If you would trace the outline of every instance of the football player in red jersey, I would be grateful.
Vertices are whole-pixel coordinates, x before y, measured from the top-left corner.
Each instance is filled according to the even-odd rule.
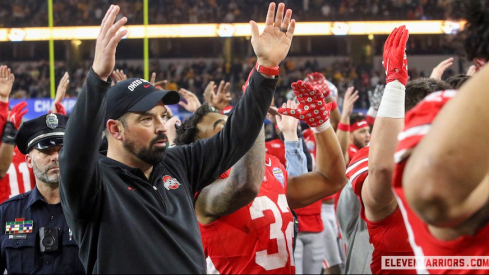
[[[22,122],[22,117],[28,111],[23,109],[27,106],[27,102],[22,102],[13,107],[9,115],[8,106],[8,100],[15,78],[10,69],[6,66],[0,66],[0,135],[2,139],[0,146],[0,203],[14,196],[28,191],[32,189],[35,183],[35,179],[32,169],[27,166],[25,155],[20,152],[15,145],[15,135]]]
[[[487,142],[489,132],[484,125],[485,119],[489,117],[486,101],[489,97],[487,90],[489,75],[489,68],[485,66],[461,87],[459,92],[451,91],[444,91],[430,95],[410,112],[406,115],[406,127],[399,137],[399,144],[396,154],[397,163],[393,183],[404,217],[411,244],[416,255],[421,257],[434,256],[489,256],[489,203],[489,179],[488,175],[489,147]],[[486,21],[478,20],[489,15],[489,3],[478,1],[464,1],[463,4],[470,4],[465,32],[467,57],[471,59],[476,58],[488,59],[487,36],[480,32],[488,28]],[[464,262],[461,266],[449,268],[437,269],[427,264],[419,268],[418,272],[437,274],[487,274],[487,269],[479,269],[471,262]]]
[[[329,122],[329,109],[331,105],[325,105],[322,95],[317,95],[310,84],[300,81],[292,85],[301,102],[296,110],[293,103],[289,101],[287,106],[280,107],[279,112],[299,116],[303,115],[315,132],[318,143],[318,160],[316,170],[296,177],[288,177],[283,166],[276,157],[267,156],[265,162],[265,177],[258,194],[253,200],[239,208],[236,212],[228,215],[219,214],[218,209],[236,208],[237,202],[235,196],[239,195],[226,190],[223,185],[210,185],[197,196],[195,205],[203,239],[204,249],[208,262],[208,272],[231,273],[295,273],[292,251],[293,239],[293,219],[290,209],[304,207],[338,191],[346,182],[344,175],[345,168],[339,144]],[[218,114],[208,114],[202,118],[185,121],[179,131],[179,135],[175,142],[181,144],[182,136],[188,136],[190,131],[197,128],[199,130],[193,133],[194,138],[205,138],[209,134],[215,134],[219,129],[220,121],[225,121],[226,117]],[[216,205],[216,198],[220,198],[226,204]],[[295,125],[292,132],[296,134]],[[283,116],[283,120],[291,119]],[[189,142],[191,138],[185,138]]]
[[[383,62],[386,72],[386,86],[375,121],[370,146],[362,148],[353,158],[347,171],[347,176],[350,180],[354,192],[361,201],[361,218],[366,221],[370,239],[374,249],[372,256],[371,270],[373,274],[386,273],[390,274],[409,273],[416,274],[416,269],[391,270],[382,268],[382,256],[415,256],[408,242],[408,236],[405,229],[401,213],[391,188],[391,182],[394,165],[393,155],[397,144],[397,136],[403,127],[405,109],[412,108],[414,101],[418,100],[420,92],[424,95],[432,91],[428,89],[423,90],[418,88],[423,84],[427,87],[441,87],[436,85],[440,82],[433,79],[423,79],[412,81],[408,84],[408,88],[405,92],[408,76],[405,49],[409,34],[404,25],[392,31],[385,44]],[[443,83],[439,84],[443,87]]]

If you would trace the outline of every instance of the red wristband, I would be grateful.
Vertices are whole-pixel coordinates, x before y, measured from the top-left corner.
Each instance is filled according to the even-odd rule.
[[[279,75],[279,66],[271,67],[267,67],[260,65],[257,62],[255,68],[258,72],[268,75],[277,76]]]
[[[332,104],[330,112],[331,110],[331,112],[338,108],[338,105],[336,101],[332,101]]]
[[[350,125],[348,124],[344,124],[340,122],[338,125],[337,130],[346,131],[344,132],[349,132],[350,130]]]

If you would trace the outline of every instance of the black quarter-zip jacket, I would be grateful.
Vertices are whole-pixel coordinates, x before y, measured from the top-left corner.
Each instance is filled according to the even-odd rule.
[[[206,267],[198,224],[194,212],[193,195],[212,182],[233,165],[251,148],[260,130],[271,102],[277,79],[269,79],[254,71],[246,92],[231,113],[223,130],[211,138],[198,141],[191,145],[169,148],[164,160],[154,168],[149,181],[140,169],[133,168],[99,154],[98,149],[101,141],[106,103],[105,94],[111,84],[101,80],[94,72],[90,71],[66,127],[63,148],[60,153],[60,166],[61,176],[60,189],[61,201],[67,221],[80,248],[80,258],[88,273],[146,273],[206,273]]]

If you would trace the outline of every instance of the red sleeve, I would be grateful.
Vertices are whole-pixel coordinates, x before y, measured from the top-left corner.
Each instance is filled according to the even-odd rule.
[[[366,220],[363,202],[361,197],[361,193],[362,187],[366,178],[368,174],[368,159],[369,147],[367,146],[357,152],[353,159],[351,160],[346,172],[346,175],[352,185],[353,190],[359,199],[361,203],[361,215],[362,219]]]
[[[7,102],[0,102],[0,138],[3,134],[4,128],[7,121],[8,113],[8,109],[9,103]]]
[[[230,168],[222,174],[221,175],[219,178],[220,179],[224,179],[229,177],[231,170],[231,168]]]

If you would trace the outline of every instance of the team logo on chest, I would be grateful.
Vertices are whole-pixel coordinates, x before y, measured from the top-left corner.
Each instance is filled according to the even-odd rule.
[[[283,173],[281,169],[276,167],[272,169],[273,173],[273,174],[276,179],[282,184],[283,187],[285,179],[285,178]]]
[[[180,184],[177,179],[170,177],[172,176],[166,175],[163,178],[164,187],[168,190],[173,190],[179,188]]]

